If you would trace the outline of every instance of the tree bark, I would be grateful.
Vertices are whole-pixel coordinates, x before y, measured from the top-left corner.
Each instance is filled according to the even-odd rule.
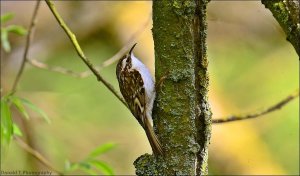
[[[296,51],[299,57],[300,53],[300,31],[299,10],[299,1],[291,0],[271,0],[273,1],[267,0],[261,0],[261,1],[265,6],[265,7],[269,9],[275,18],[278,22],[285,33],[287,37],[287,40],[292,44]]]
[[[156,81],[160,80],[162,76],[167,76],[159,90],[157,90],[157,96],[155,101],[153,114],[155,130],[162,144],[164,151],[164,156],[143,155],[135,161],[136,175],[203,175],[208,174],[207,162],[208,156],[208,146],[210,138],[211,126],[211,112],[207,97],[209,80],[207,70],[208,62],[206,52],[206,14],[207,0],[190,0],[182,1],[178,0],[166,1],[153,1],[153,35],[155,47],[155,69]]]

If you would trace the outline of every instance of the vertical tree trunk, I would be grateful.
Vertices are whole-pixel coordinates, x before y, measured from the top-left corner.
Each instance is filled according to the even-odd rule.
[[[207,98],[208,86],[209,82],[207,69],[208,63],[206,53],[206,12],[207,0],[189,0],[183,1],[179,0],[157,1],[153,1],[153,33],[155,48],[155,56],[156,82],[167,73],[167,78],[163,83],[161,89],[157,90],[157,96],[154,107],[153,115],[156,131],[162,144],[164,151],[164,156],[155,158],[151,155],[143,155],[135,161],[136,170],[136,174],[140,175],[144,175],[148,174],[153,175],[157,174],[166,175],[202,175],[207,174],[208,145],[210,140],[211,118],[211,113]]]

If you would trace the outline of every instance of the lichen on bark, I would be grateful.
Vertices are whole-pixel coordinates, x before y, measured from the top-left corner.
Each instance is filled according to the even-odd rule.
[[[265,7],[269,9],[275,18],[278,22],[285,33],[287,37],[287,40],[292,44],[296,51],[299,57],[300,55],[300,31],[299,10],[299,1],[291,0],[271,0],[273,1],[267,0],[261,0]]]
[[[206,0],[188,0],[186,1],[175,0],[171,1],[153,1],[153,34],[155,49],[155,69],[156,81],[167,74],[167,79],[165,79],[161,88],[157,92],[157,96],[154,106],[153,114],[155,130],[162,144],[164,151],[164,155],[157,157],[147,154],[140,157],[135,161],[136,173],[138,175],[204,175],[208,173],[207,169],[208,147],[210,138],[211,120],[211,113],[207,98],[208,86],[209,81],[207,69],[208,63],[206,53]]]

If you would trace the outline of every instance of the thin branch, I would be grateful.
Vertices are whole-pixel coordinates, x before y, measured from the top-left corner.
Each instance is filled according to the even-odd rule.
[[[39,161],[45,166],[50,169],[57,173],[59,175],[63,175],[63,173],[62,173],[53,167],[49,161],[40,153],[31,147],[20,138],[15,136],[14,137],[14,138],[17,144],[27,152],[29,153]]]
[[[71,41],[77,53],[81,59],[88,67],[93,73],[96,77],[98,81],[102,82],[120,101],[127,107],[127,105],[126,103],[120,94],[114,89],[112,85],[105,80],[95,68],[93,65],[85,55],[80,46],[78,42],[74,33],[70,30],[61,17],[57,11],[53,3],[49,0],[45,0],[49,8],[59,24],[65,32]]]
[[[40,4],[40,0],[38,0],[35,7],[32,18],[31,19],[31,23],[28,29],[28,32],[26,40],[25,48],[22,61],[21,64],[21,66],[18,72],[12,88],[12,92],[14,93],[16,91],[18,83],[24,70],[25,66],[26,58],[27,58],[30,46],[33,36],[35,28],[35,25],[37,21],[37,15]]]
[[[247,119],[259,117],[272,112],[280,109],[291,101],[299,96],[299,88],[298,90],[291,94],[286,97],[279,102],[274,105],[267,108],[261,111],[258,111],[254,113],[251,113],[243,115],[232,115],[228,117],[225,118],[215,119],[212,120],[212,123],[216,124],[219,123],[234,122],[232,121],[245,120]]]
[[[18,72],[15,80],[12,87],[12,94],[14,94],[16,92],[18,84],[23,73],[28,55],[30,47],[30,45],[33,39],[35,28],[37,21],[37,16],[40,5],[40,0],[38,0],[36,3],[29,27],[28,28],[28,33],[26,38],[26,42],[23,56],[21,64],[21,66]],[[27,151],[28,151],[28,153],[32,155],[42,163],[44,164],[51,169],[58,173],[60,173],[52,167],[51,166],[48,161],[44,159],[42,155],[37,152],[33,149],[29,147],[30,146],[21,140],[22,139],[15,138],[18,144]],[[22,117],[20,120],[24,127],[25,131],[28,131],[27,123]],[[27,133],[28,140],[29,144],[33,144],[31,140],[31,134],[29,133]]]
[[[48,70],[50,71],[59,73],[67,75],[78,78],[82,78],[81,77],[80,73],[78,73],[66,68],[58,66],[51,66],[43,62],[33,59],[27,59],[27,62],[31,65],[38,68]]]
[[[296,51],[299,57],[300,55],[300,28],[299,17],[300,5],[299,1],[291,0],[271,0],[273,1],[267,0],[261,0],[262,4],[264,4],[266,8],[270,10],[274,17],[280,25],[283,30],[285,33],[288,41],[292,44]]]
[[[151,16],[149,16],[148,20],[131,36],[126,45],[125,45],[115,54],[110,58],[106,60],[100,65],[95,67],[96,70],[99,71],[106,67],[107,67],[114,63],[124,55],[125,55],[128,50],[130,49],[133,44],[142,33],[149,24],[151,20]],[[43,62],[39,61],[35,59],[29,59],[27,58],[28,63],[35,67],[42,69],[48,70],[54,72],[67,75],[78,78],[85,78],[93,74],[92,73],[90,70],[89,70],[78,73],[74,71],[63,67],[57,66],[51,66]]]

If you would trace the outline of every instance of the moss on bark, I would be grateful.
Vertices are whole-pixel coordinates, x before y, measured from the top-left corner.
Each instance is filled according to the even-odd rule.
[[[267,0],[261,0],[265,7],[269,9],[272,13],[275,18],[278,22],[285,33],[287,37],[287,40],[292,44],[296,51],[299,57],[300,51],[300,31],[299,10],[299,1],[287,0],[271,0],[273,1]]]

